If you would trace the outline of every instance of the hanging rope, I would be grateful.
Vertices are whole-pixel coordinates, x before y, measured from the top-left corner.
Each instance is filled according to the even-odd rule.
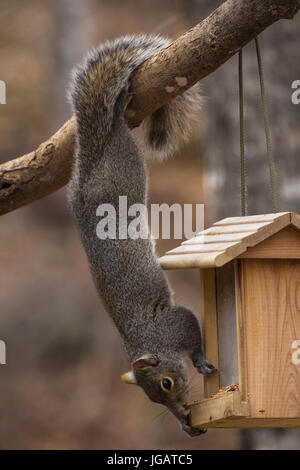
[[[255,42],[258,66],[260,85],[263,114],[268,162],[269,167],[270,183],[272,199],[273,212],[278,212],[278,200],[276,178],[276,174],[272,148],[270,126],[267,108],[267,102],[265,90],[264,78],[262,62],[260,48],[257,36]],[[239,93],[239,110],[240,132],[240,189],[241,215],[243,216],[247,215],[247,193],[246,172],[245,149],[245,137],[244,114],[244,102],[243,79],[243,53],[240,49],[238,56]]]
[[[244,104],[243,81],[243,53],[241,48],[238,55],[238,59],[239,91],[239,111],[240,133],[240,195],[241,211],[241,215],[244,216],[247,214],[247,194],[246,173],[245,150],[245,145],[244,122]]]
[[[273,208],[273,212],[278,212],[278,200],[276,178],[276,174],[272,148],[270,128],[269,119],[267,109],[267,101],[266,97],[263,70],[260,48],[258,38],[257,36],[255,39],[258,67],[260,83],[262,104],[264,121],[265,132],[266,140],[267,153],[269,166],[270,182]]]

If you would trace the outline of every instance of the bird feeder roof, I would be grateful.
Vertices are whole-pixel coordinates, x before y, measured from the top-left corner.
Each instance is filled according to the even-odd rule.
[[[245,253],[250,248],[256,246],[283,229],[290,226],[300,231],[300,215],[292,212],[284,212],[282,213],[227,218],[215,223],[209,228],[200,232],[193,238],[184,242],[178,247],[169,251],[159,259],[161,265],[164,269],[181,268],[199,268],[220,267]],[[299,244],[300,242],[300,232],[299,233]]]

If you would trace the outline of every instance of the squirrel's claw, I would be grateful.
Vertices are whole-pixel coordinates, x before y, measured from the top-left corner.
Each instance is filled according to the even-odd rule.
[[[182,430],[186,432],[189,436],[194,437],[198,436],[207,432],[207,430],[195,428],[190,425],[190,409],[187,408],[188,413],[186,413],[182,416],[179,417],[180,423],[181,421]]]
[[[186,432],[189,436],[194,437],[204,434],[208,431],[203,429],[194,428],[188,425],[184,424],[182,426],[182,430]]]
[[[214,374],[213,373],[217,370],[210,362],[205,359],[203,359],[201,363],[196,366],[198,372],[204,375]]]

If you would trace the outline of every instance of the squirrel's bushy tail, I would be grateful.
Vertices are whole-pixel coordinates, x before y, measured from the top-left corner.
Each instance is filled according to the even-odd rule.
[[[90,52],[82,65],[74,69],[72,84],[69,93],[69,97],[78,121],[78,138],[91,139],[91,144],[95,137],[100,135],[104,140],[111,128],[114,116],[115,104],[120,94],[128,85],[130,77],[136,68],[149,58],[170,44],[169,40],[158,35],[134,35],[122,37],[113,41],[108,41]],[[145,119],[143,125],[146,132],[146,146],[155,151],[156,156],[164,157],[177,148],[178,139],[187,137],[196,111],[200,111],[201,99],[199,85],[197,84],[179,96],[173,99],[168,105],[164,106]]]
[[[199,84],[197,84],[172,100],[166,105],[157,110],[143,121],[143,126],[146,133],[146,144],[150,149],[155,151],[156,157],[163,159],[173,153],[177,149],[179,141],[188,139],[193,124],[199,116],[199,111],[201,108],[202,103],[201,90]]]

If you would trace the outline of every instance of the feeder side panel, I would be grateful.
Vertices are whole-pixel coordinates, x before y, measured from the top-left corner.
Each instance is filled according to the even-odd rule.
[[[300,339],[300,260],[284,259],[242,259],[236,261],[236,279],[239,353],[240,385],[242,399],[249,401],[251,417],[272,418],[291,418],[300,417],[300,364],[296,362],[295,346]]]
[[[238,368],[237,345],[236,320],[235,290],[234,271],[234,261],[233,261],[221,267],[216,269],[216,288],[218,325],[219,357],[220,383],[220,387],[224,387],[238,382]]]
[[[219,370],[218,355],[218,334],[217,323],[216,300],[215,277],[215,268],[209,268],[200,270],[200,284],[201,308],[204,328],[203,333],[205,345],[205,354],[207,359]],[[217,372],[212,375],[205,376],[204,379],[205,397],[210,397],[218,392],[219,388],[219,372]]]

